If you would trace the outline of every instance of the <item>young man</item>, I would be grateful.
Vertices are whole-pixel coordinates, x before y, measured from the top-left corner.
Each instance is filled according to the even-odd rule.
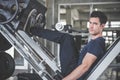
[[[105,41],[103,37],[102,36],[102,32],[105,26],[107,19],[107,18],[104,13],[103,13],[99,11],[95,11],[91,13],[89,21],[89,32],[91,36],[91,41],[89,42],[88,43],[83,49],[80,53],[79,57],[78,66],[78,67],[74,69],[71,73],[61,80],[84,80],[87,75],[95,65],[101,58],[104,55],[105,51]]]
[[[99,11],[93,11],[90,16],[89,23],[89,32],[91,36],[91,39],[83,49],[79,52],[78,51],[75,45],[74,39],[72,35],[65,33],[61,33],[57,31],[53,31],[46,29],[44,29],[39,26],[36,27],[32,27],[30,28],[30,32],[33,36],[34,35],[47,39],[51,41],[53,41],[60,44],[60,57],[61,69],[62,75],[65,77],[61,80],[84,80],[87,75],[95,65],[101,58],[105,53],[105,40],[102,36],[102,32],[104,28],[105,24],[107,20],[107,18],[104,13],[103,13]]]

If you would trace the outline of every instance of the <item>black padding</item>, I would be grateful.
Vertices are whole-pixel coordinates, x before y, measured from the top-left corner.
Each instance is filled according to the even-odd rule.
[[[11,57],[12,56],[4,52],[0,52],[0,80],[4,80],[10,77],[13,73],[15,69],[15,64],[14,59]]]
[[[17,76],[18,80],[43,80],[38,74],[34,73],[19,73]]]
[[[4,51],[7,50],[12,47],[12,46],[4,36],[0,33],[0,51]]]

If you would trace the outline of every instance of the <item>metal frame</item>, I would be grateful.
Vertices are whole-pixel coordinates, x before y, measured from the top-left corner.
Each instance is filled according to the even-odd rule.
[[[12,45],[20,54],[21,55],[26,59],[36,72],[40,75],[43,80],[54,80],[53,76],[54,77],[57,73],[58,72],[60,72],[60,70],[55,61],[55,57],[52,57],[48,55],[49,54],[45,52],[45,51],[41,45],[36,42],[23,31],[21,30],[19,30],[13,33],[6,28],[10,27],[9,25],[5,26],[4,25],[0,25],[0,31],[2,34]],[[47,72],[46,65],[50,67],[49,68],[54,72],[51,74],[49,72],[48,70]]]

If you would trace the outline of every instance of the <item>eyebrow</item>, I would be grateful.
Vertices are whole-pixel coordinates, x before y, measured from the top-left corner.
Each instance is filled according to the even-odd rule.
[[[96,25],[100,23],[94,22],[89,21],[89,23],[96,24]]]

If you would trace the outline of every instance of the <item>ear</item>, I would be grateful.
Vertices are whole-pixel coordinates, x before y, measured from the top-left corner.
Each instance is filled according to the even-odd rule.
[[[102,26],[104,29],[105,25],[106,24],[101,24],[101,28]]]

